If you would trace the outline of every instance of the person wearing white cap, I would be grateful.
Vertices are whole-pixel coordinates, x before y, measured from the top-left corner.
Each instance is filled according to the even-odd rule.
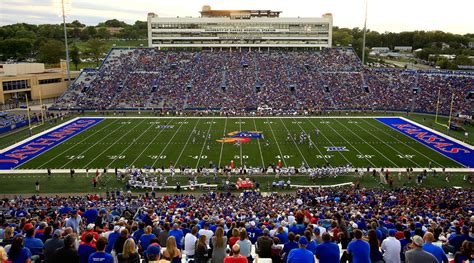
[[[438,263],[436,257],[422,249],[424,242],[421,236],[416,235],[411,238],[412,242],[411,247],[414,248],[406,252],[405,253],[405,263],[416,263],[420,262],[427,263]]]

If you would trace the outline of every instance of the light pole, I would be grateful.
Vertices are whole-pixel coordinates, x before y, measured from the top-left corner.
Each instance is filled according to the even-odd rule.
[[[363,39],[362,56],[362,65],[365,65],[365,55],[366,39],[366,29],[367,15],[367,11],[368,1],[366,1],[365,12],[365,17],[363,33]]]
[[[65,15],[64,0],[61,0],[62,8],[63,25],[64,31],[65,46],[66,54],[66,59],[67,75],[68,79],[67,80],[68,86],[69,88],[70,80],[70,73],[69,58],[68,43],[67,36],[67,32],[65,19]]]

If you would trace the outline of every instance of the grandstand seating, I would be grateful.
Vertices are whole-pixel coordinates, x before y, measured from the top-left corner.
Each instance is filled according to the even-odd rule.
[[[352,49],[341,49],[325,49],[319,52],[311,51],[282,51],[276,50],[263,52],[255,51],[160,51],[153,49],[112,49],[106,60],[97,72],[86,72],[71,86],[52,108],[113,109],[136,108],[199,109],[254,109],[261,107],[292,110],[297,109],[366,109],[435,112],[439,92],[440,96],[440,112],[445,114],[449,113],[451,97],[454,92],[454,112],[469,114],[473,103],[465,98],[474,85],[474,74],[465,72],[431,71],[413,71],[393,69],[363,69],[360,62]]]

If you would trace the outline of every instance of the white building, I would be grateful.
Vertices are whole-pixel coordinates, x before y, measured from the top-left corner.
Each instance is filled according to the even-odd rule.
[[[148,13],[148,46],[162,48],[178,47],[195,48],[262,48],[279,47],[284,48],[288,47],[295,48],[321,48],[332,47],[332,29],[333,23],[332,14],[325,14],[321,17],[307,18],[292,18],[280,17],[280,11],[262,10],[213,10],[208,6],[204,6],[200,17],[160,17],[153,13]]]

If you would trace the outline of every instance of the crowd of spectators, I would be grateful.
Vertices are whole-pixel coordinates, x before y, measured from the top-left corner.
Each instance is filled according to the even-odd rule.
[[[27,119],[27,117],[26,115],[18,114],[9,114],[1,112],[0,115],[0,128],[12,126],[12,125],[16,124],[16,123]]]
[[[19,197],[1,200],[0,231],[0,262],[27,262],[31,260],[51,262],[139,262],[140,257],[148,262],[179,262],[189,260],[196,262],[251,262],[255,260],[265,258],[275,262],[315,262],[315,257],[321,262],[425,262],[448,262],[448,258],[453,259],[455,263],[473,260],[474,225],[473,204],[469,196],[473,196],[474,190],[449,188],[433,189],[414,188],[384,189],[369,189],[353,187],[339,187],[318,189],[300,189],[293,193],[261,193],[257,191],[248,191],[240,193],[209,193],[197,196],[185,194],[155,196],[143,195],[138,196],[124,195],[118,192],[104,198],[97,195],[77,196],[34,196],[27,198]]]
[[[216,51],[162,51],[148,49],[113,50],[101,68],[94,74],[86,73],[90,81],[83,82],[77,81],[55,105],[58,108],[74,107],[92,109],[149,108],[196,109],[254,109],[261,107],[276,109],[367,109],[436,112],[439,94],[439,112],[449,114],[452,96],[454,93],[454,112],[468,114],[473,102],[466,98],[474,86],[474,75],[461,72],[423,71],[392,69],[362,68],[360,61],[351,49],[336,48],[319,51],[284,51],[280,50],[262,51]]]

